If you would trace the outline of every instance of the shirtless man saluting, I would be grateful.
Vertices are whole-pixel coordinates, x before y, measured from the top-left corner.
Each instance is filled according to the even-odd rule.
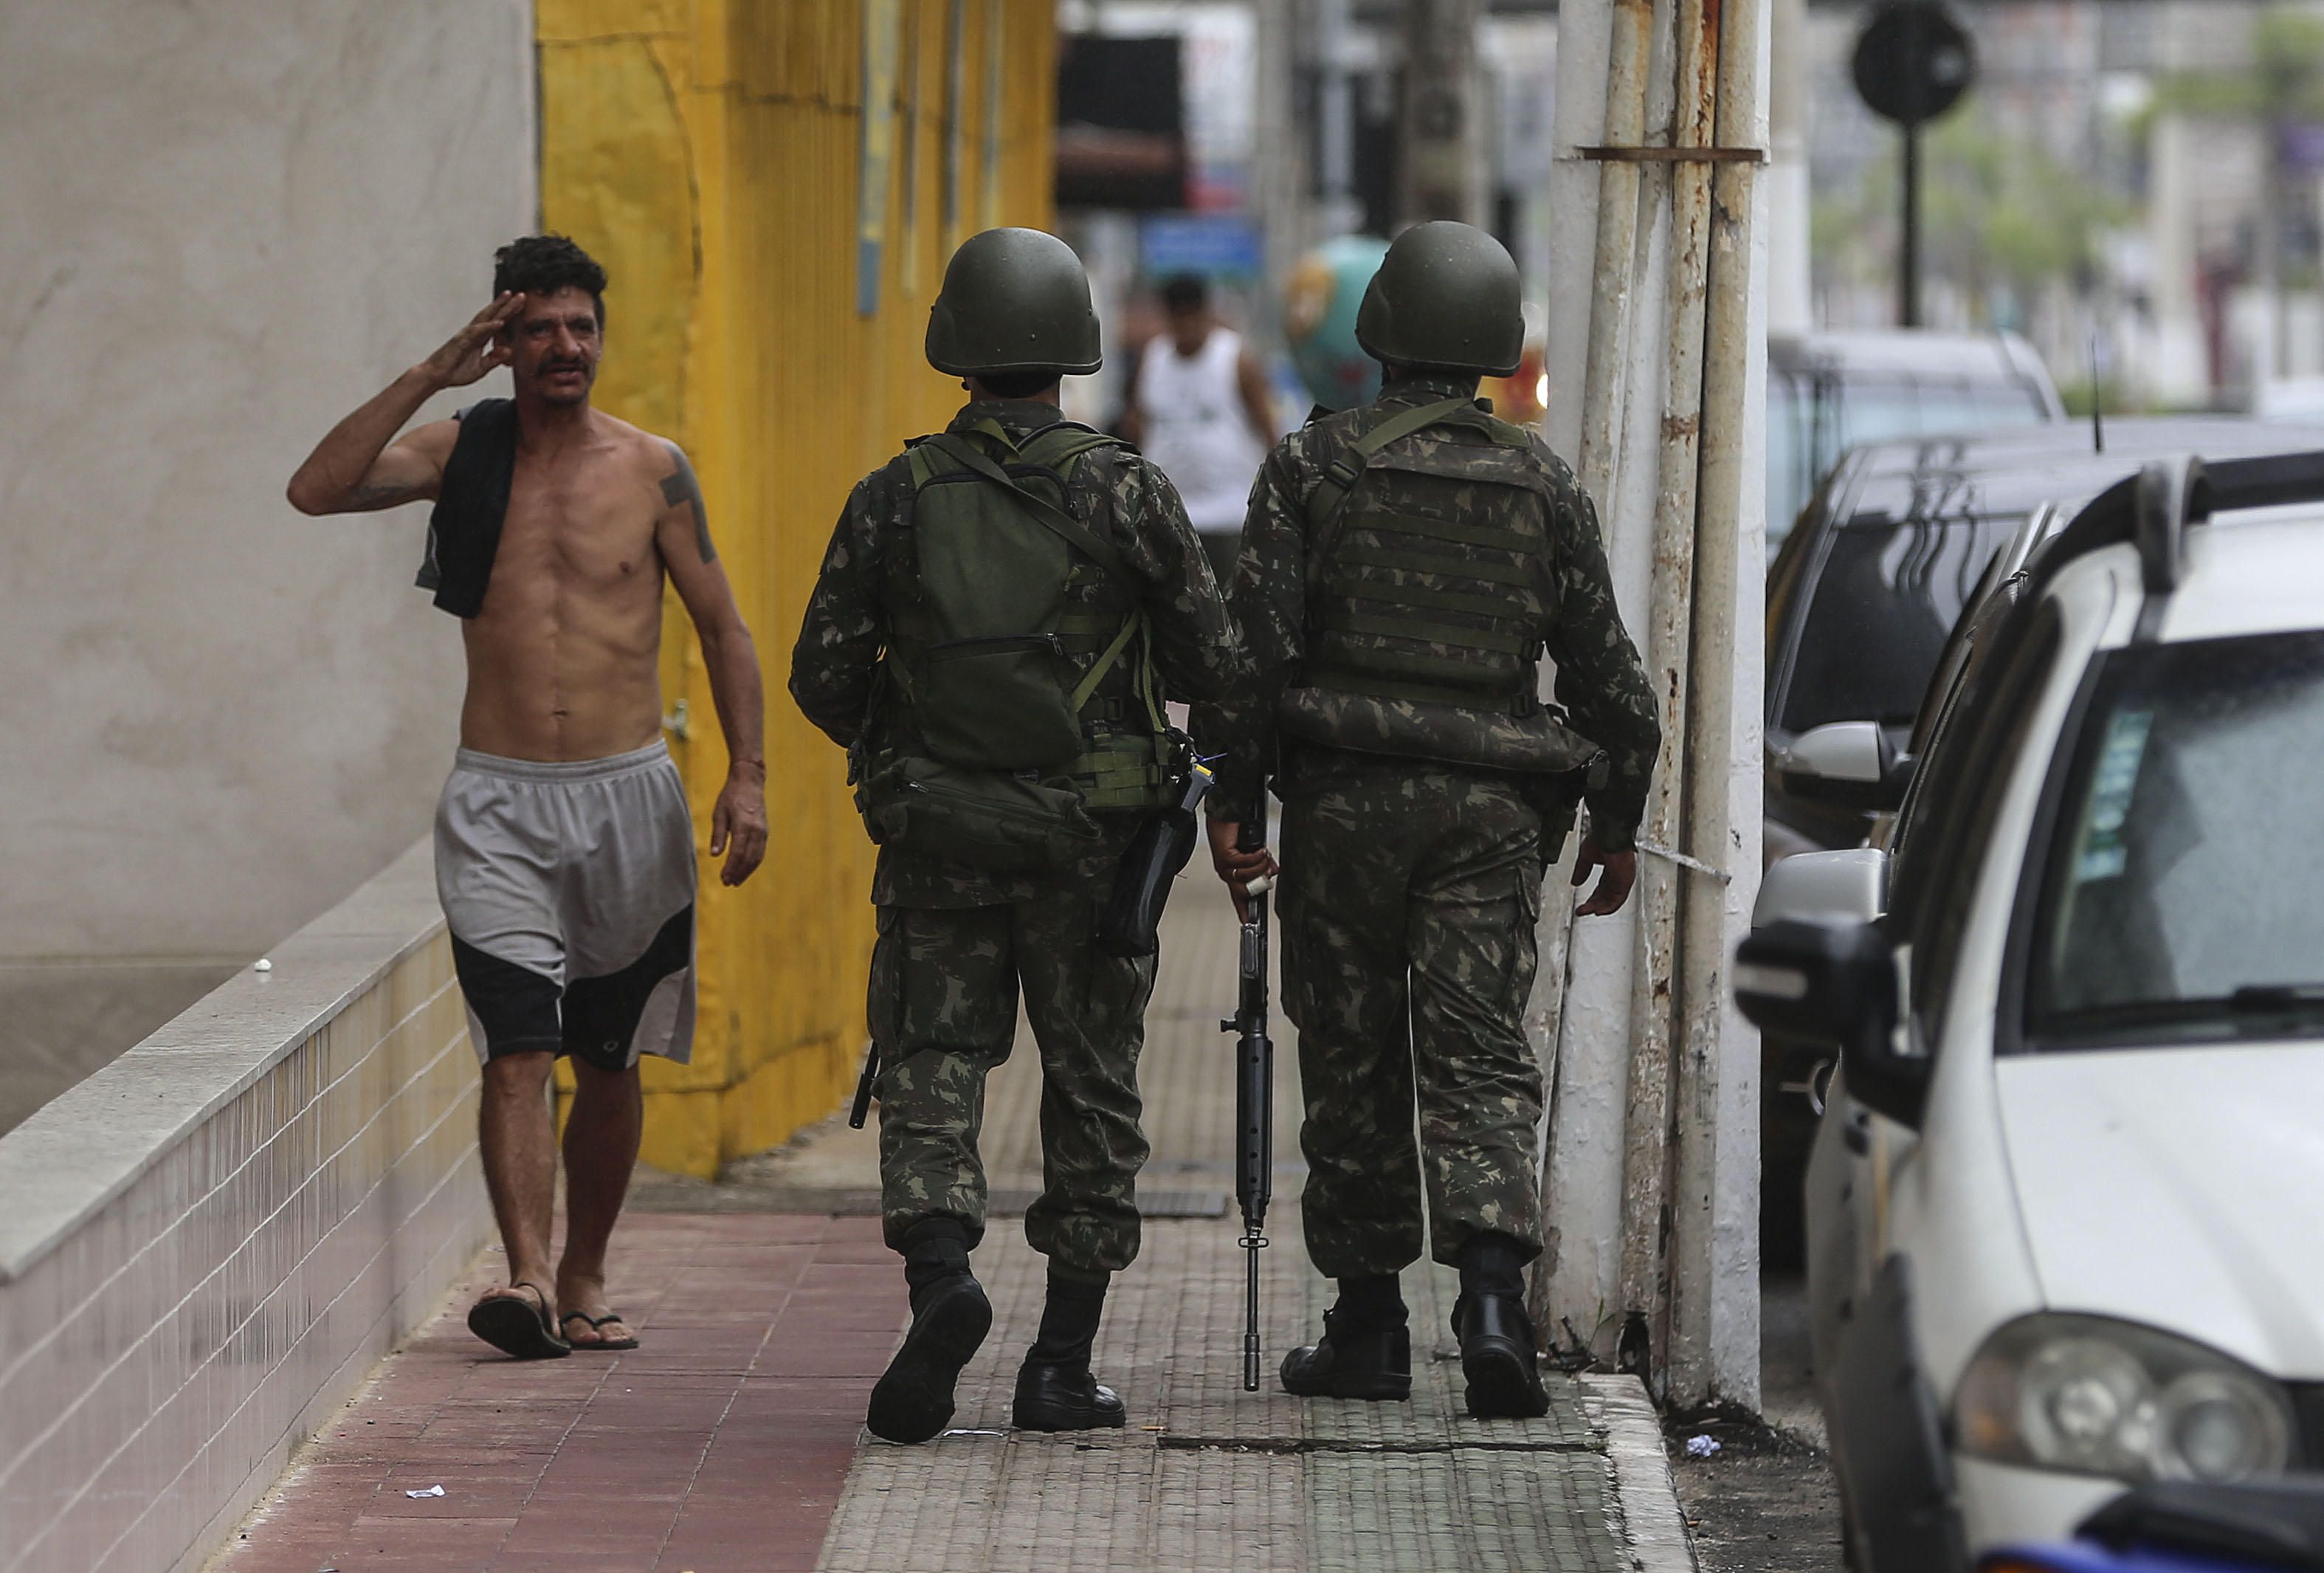
[[[679,448],[591,408],[590,394],[604,343],[605,272],[569,239],[547,235],[517,240],[498,251],[493,301],[449,341],[332,429],[290,481],[289,501],[306,514],[366,512],[435,499],[423,583],[462,623],[468,672],[458,753],[436,816],[436,871],[483,1078],[480,1151],[512,1281],[485,1293],[468,1316],[476,1335],[520,1359],[635,1346],[635,1337],[605,1300],[604,1255],[640,1146],[640,1054],[687,1060],[693,1033],[695,856],[687,801],[663,741],[657,661],[665,572],[696,626],[732,765],[713,816],[709,848],[729,885],[749,877],[766,847],[761,681],[755,651],[715,551],[695,474]],[[576,1089],[565,1139],[568,1238],[553,1275],[549,1255],[557,1151],[544,1091],[558,1055],[573,1059]],[[396,436],[428,397],[509,365],[515,393]]]

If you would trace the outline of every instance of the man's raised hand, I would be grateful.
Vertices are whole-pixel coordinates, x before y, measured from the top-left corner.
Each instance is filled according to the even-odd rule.
[[[439,387],[455,387],[471,384],[512,358],[514,347],[502,338],[506,326],[522,309],[526,299],[521,293],[502,293],[421,364],[430,381]]]

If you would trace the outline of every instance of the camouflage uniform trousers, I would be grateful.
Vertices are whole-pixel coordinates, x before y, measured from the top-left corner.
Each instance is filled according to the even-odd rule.
[[[1535,1151],[1544,1082],[1521,1021],[1536,971],[1542,878],[1541,818],[1509,778],[1416,764],[1377,773],[1285,803],[1281,830],[1284,997],[1297,1029],[1304,1107],[1301,1144],[1310,1170],[1301,1205],[1309,1256],[1325,1276],[1341,1277],[1396,1271],[1417,1259],[1422,1248],[1422,1178],[1425,1171],[1435,1260],[1452,1264],[1465,1241],[1484,1231],[1512,1235],[1535,1255],[1542,1244]]]
[[[978,1152],[987,1074],[1009,1058],[1016,1028],[1019,984],[1044,1071],[1039,1113],[1045,1189],[1025,1217],[1028,1242],[1066,1275],[1094,1279],[1130,1265],[1141,1244],[1134,1180],[1149,1153],[1136,1074],[1155,959],[1126,960],[1104,953],[1093,941],[1094,921],[1111,879],[1047,881],[1033,898],[1004,904],[954,908],[881,906],[871,976],[868,1017],[881,1056],[880,1143],[884,1236],[892,1248],[920,1218],[947,1215],[965,1224],[973,1247],[986,1225],[987,1178]]]

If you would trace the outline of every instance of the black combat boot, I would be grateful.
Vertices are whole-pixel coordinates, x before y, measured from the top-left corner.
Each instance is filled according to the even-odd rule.
[[[1020,1430],[1051,1432],[1123,1427],[1126,1408],[1115,1392],[1096,1383],[1090,1368],[1091,1352],[1102,1311],[1107,1284],[1065,1278],[1052,1270],[1047,1282],[1047,1296],[1038,1334],[1019,1374],[1012,1408],[1012,1423]]]
[[[1317,1344],[1294,1349],[1285,1357],[1279,1375],[1284,1390],[1297,1396],[1402,1402],[1410,1396],[1411,1364],[1407,1309],[1401,1298],[1397,1275],[1393,1272],[1340,1278],[1338,1302],[1325,1313],[1325,1335]]]
[[[974,1355],[991,1328],[991,1311],[987,1296],[970,1271],[966,1227],[953,1217],[930,1217],[915,1224],[904,1237],[905,1271],[914,1319],[904,1340],[872,1393],[866,1424],[874,1434],[895,1443],[920,1443],[939,1434],[954,1412],[954,1390],[959,1372]]]
[[[1523,1247],[1505,1234],[1485,1233],[1469,1239],[1458,1254],[1462,1291],[1452,1315],[1452,1329],[1460,1344],[1469,1414],[1475,1418],[1536,1418],[1546,1413],[1549,1401],[1537,1370],[1535,1331],[1524,1308]]]

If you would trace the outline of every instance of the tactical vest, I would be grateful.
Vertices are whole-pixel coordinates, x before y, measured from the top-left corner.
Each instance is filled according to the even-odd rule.
[[[1553,607],[1545,600],[1549,486],[1525,432],[1460,397],[1391,412],[1352,440],[1308,500],[1306,652],[1300,674],[1278,707],[1278,721],[1290,736],[1343,747],[1531,772],[1567,772],[1589,763],[1597,748],[1568,729],[1537,698],[1537,664]],[[1480,444],[1427,444],[1407,440],[1429,427],[1466,426],[1489,439]]]
[[[881,755],[868,762],[858,798],[873,840],[996,871],[1055,868],[1097,835],[1086,810],[1148,810],[1167,802],[1170,749],[1148,627],[1131,570],[1111,542],[1065,510],[1066,484],[1081,457],[1119,440],[1069,423],[1052,424],[1017,444],[997,422],[982,422],[968,434],[948,433],[919,440],[907,453],[915,496],[908,527],[896,531],[887,568],[889,637],[872,700]]]

